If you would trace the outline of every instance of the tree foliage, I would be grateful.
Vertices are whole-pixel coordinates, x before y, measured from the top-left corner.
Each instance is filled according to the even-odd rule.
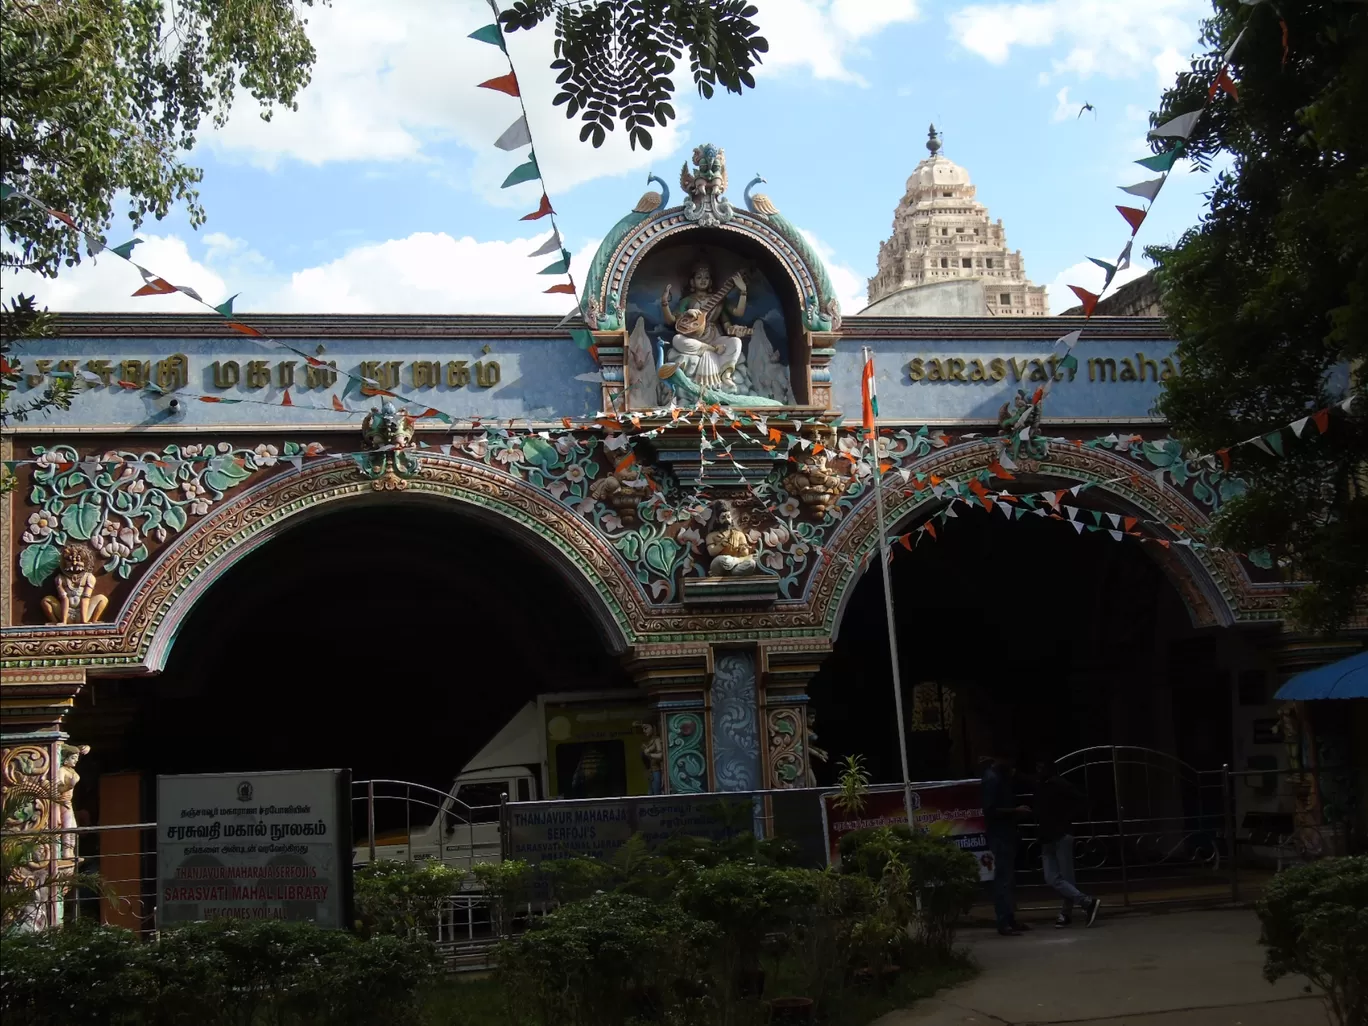
[[[710,98],[718,86],[737,94],[755,85],[752,70],[769,47],[752,20],[758,10],[745,0],[517,0],[499,16],[506,31],[527,30],[553,17],[555,37],[553,67],[561,90],[552,102],[565,106],[567,118],[582,117],[581,139],[599,148],[620,120],[626,127],[631,147],[652,148],[651,125],[665,126],[677,116],[670,101],[677,89],[671,77],[687,51],[689,73],[701,96]]]
[[[0,0],[0,177],[89,227],[104,230],[111,224],[116,196],[126,195],[135,229],[148,215],[163,218],[176,203],[185,202],[194,226],[205,220],[196,189],[202,172],[183,161],[206,117],[222,126],[237,94],[244,91],[258,101],[265,119],[276,105],[294,108],[296,93],[308,83],[315,55],[301,11],[315,0],[113,0]],[[4,231],[11,245],[0,257],[0,264],[25,266],[48,276],[80,261],[79,236],[13,196],[3,204]]]
[[[1203,105],[1223,54],[1245,32],[1229,67],[1239,98],[1218,94],[1199,120],[1185,152],[1204,168],[1222,167],[1214,177],[1207,214],[1172,247],[1152,247],[1166,317],[1175,336],[1184,373],[1168,380],[1159,408],[1188,447],[1208,454],[1250,436],[1263,435],[1354,395],[1350,413],[1334,408],[1325,434],[1308,424],[1300,441],[1285,433],[1286,458],[1262,454],[1250,445],[1235,450],[1233,470],[1250,485],[1247,493],[1228,503],[1215,522],[1218,542],[1242,552],[1267,547],[1278,555],[1290,578],[1312,582],[1294,600],[1293,616],[1304,626],[1327,630],[1348,621],[1368,579],[1368,385],[1363,364],[1368,343],[1368,96],[1368,5],[1330,0],[1280,0],[1277,5],[1215,0],[1214,16],[1204,23],[1203,38],[1214,54],[1196,60],[1163,97],[1155,124]]]

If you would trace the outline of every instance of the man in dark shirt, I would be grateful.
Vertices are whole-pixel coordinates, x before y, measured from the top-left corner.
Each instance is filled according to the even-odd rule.
[[[1085,911],[1088,926],[1093,926],[1100,908],[1100,901],[1081,892],[1075,884],[1073,865],[1074,832],[1073,813],[1087,798],[1080,790],[1060,776],[1053,762],[1043,760],[1038,763],[1034,799],[1045,882],[1062,895],[1062,907],[1055,924],[1057,929],[1071,925],[1074,904]]]
[[[982,778],[983,807],[988,844],[994,860],[993,898],[998,932],[1004,936],[1017,936],[1027,928],[1017,920],[1015,913],[1014,873],[1019,834],[1018,825],[1020,816],[1031,813],[1030,806],[1018,803],[1012,761],[998,754],[985,759]]]

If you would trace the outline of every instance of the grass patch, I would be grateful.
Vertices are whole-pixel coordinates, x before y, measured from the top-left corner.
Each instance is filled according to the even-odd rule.
[[[940,963],[907,969],[882,991],[866,984],[844,988],[830,995],[825,1018],[819,1020],[827,1026],[865,1026],[887,1012],[907,1007],[944,989],[963,983],[977,975],[978,970],[966,956],[958,954]],[[423,1003],[421,1026],[531,1026],[512,1018],[499,983],[492,975],[446,977],[432,985]],[[766,989],[768,996],[802,995],[802,979],[788,962],[779,965],[777,976]],[[768,1020],[764,1002],[754,1002],[750,1023],[763,1024]]]

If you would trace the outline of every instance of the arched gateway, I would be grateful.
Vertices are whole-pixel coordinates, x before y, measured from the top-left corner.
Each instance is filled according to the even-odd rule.
[[[1276,674],[1289,647],[1278,613],[1286,592],[1273,573],[1201,543],[1208,517],[1240,484],[1217,468],[1187,460],[1150,411],[1162,377],[1179,371],[1159,320],[1092,318],[1074,370],[1060,364],[1054,343],[1074,319],[842,317],[828,274],[802,235],[751,182],[735,206],[728,198],[723,151],[705,145],[683,177],[684,204],[650,193],[606,235],[573,323],[546,317],[260,316],[248,327],[207,317],[66,316],[58,336],[23,352],[21,391],[43,388],[51,373],[77,373],[89,383],[68,412],[6,431],[2,456],[17,485],[3,497],[6,572],[0,589],[4,780],[56,779],[73,705],[97,709],[109,681],[159,673],[181,625],[216,579],[255,547],[332,510],[417,503],[448,510],[490,528],[481,544],[520,546],[555,569],[639,694],[663,746],[659,787],[667,792],[795,786],[827,772],[809,759],[808,683],[830,653],[851,594],[878,546],[870,472],[857,434],[862,346],[872,348],[879,376],[881,452],[891,532],[936,544],[919,526],[954,502],[962,514],[999,517],[993,531],[1012,532],[1024,505],[1061,533],[1103,535],[1143,551],[1179,592],[1194,629],[1226,630],[1254,640],[1216,668],[1230,684],[1238,673]],[[1020,432],[1019,406],[1042,382],[1053,381],[1034,437]],[[1023,559],[983,586],[1000,589],[1036,571]],[[415,556],[454,542],[438,533],[412,540]],[[466,599],[425,594],[459,613]],[[529,594],[528,611],[557,615]],[[864,713],[886,721],[892,702]]]

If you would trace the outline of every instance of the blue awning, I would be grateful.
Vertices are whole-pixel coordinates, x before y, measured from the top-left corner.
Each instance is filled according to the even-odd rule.
[[[1286,701],[1368,698],[1368,650],[1345,659],[1297,675],[1288,680],[1276,693],[1275,700]]]

